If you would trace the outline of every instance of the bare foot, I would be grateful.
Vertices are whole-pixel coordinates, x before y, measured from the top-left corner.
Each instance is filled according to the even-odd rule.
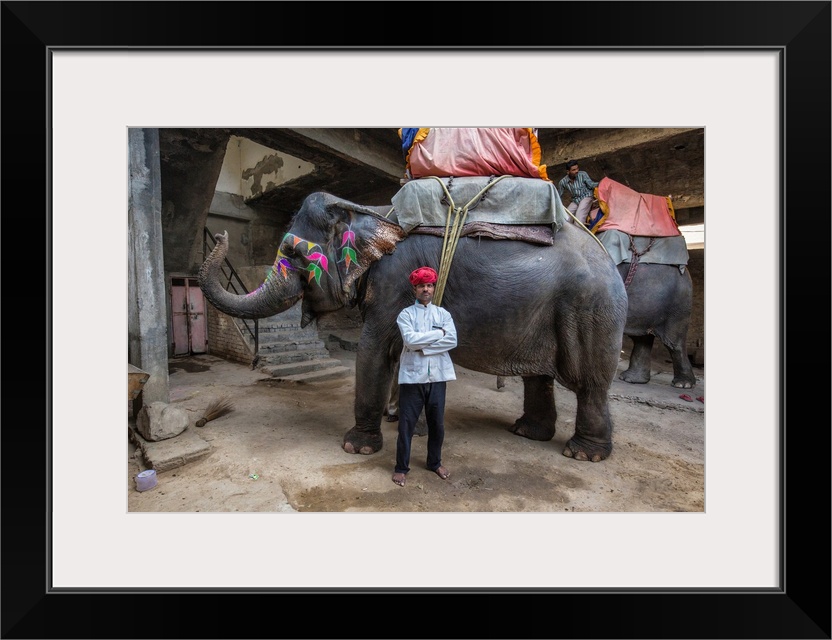
[[[439,477],[443,479],[447,479],[448,478],[450,474],[448,470],[442,466],[441,466],[434,471]]]
[[[400,486],[405,486],[406,478],[406,474],[402,473],[393,473],[392,479],[394,483]]]

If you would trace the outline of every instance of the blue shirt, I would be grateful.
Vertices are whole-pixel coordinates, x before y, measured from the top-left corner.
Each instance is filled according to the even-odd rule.
[[[569,174],[559,181],[557,188],[559,196],[563,196],[564,190],[568,188],[570,192],[573,202],[578,203],[585,197],[593,197],[593,189],[599,185],[599,182],[593,181],[585,171],[578,171],[574,180],[570,180]]]

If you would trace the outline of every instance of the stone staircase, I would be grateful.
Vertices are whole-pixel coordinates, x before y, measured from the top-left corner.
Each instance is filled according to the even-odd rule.
[[[278,380],[301,383],[312,383],[320,381],[347,378],[352,375],[352,369],[342,365],[340,361],[331,357],[325,343],[320,339],[316,325],[311,324],[304,328],[300,327],[301,313],[300,305],[296,305],[285,312],[259,321],[259,359],[256,366],[259,370]]]

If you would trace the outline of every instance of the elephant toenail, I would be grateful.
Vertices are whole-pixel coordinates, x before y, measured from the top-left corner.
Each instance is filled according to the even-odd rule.
[[[575,455],[575,459],[582,461],[586,461],[589,459],[588,458],[585,452],[581,451],[580,451]]]

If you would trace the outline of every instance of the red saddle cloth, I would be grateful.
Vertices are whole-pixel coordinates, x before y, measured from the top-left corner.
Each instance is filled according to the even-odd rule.
[[[620,183],[604,176],[596,190],[598,202],[604,215],[592,228],[593,232],[607,231],[613,229],[635,236],[666,237],[681,235],[675,219],[675,214],[670,197],[639,193]]]

